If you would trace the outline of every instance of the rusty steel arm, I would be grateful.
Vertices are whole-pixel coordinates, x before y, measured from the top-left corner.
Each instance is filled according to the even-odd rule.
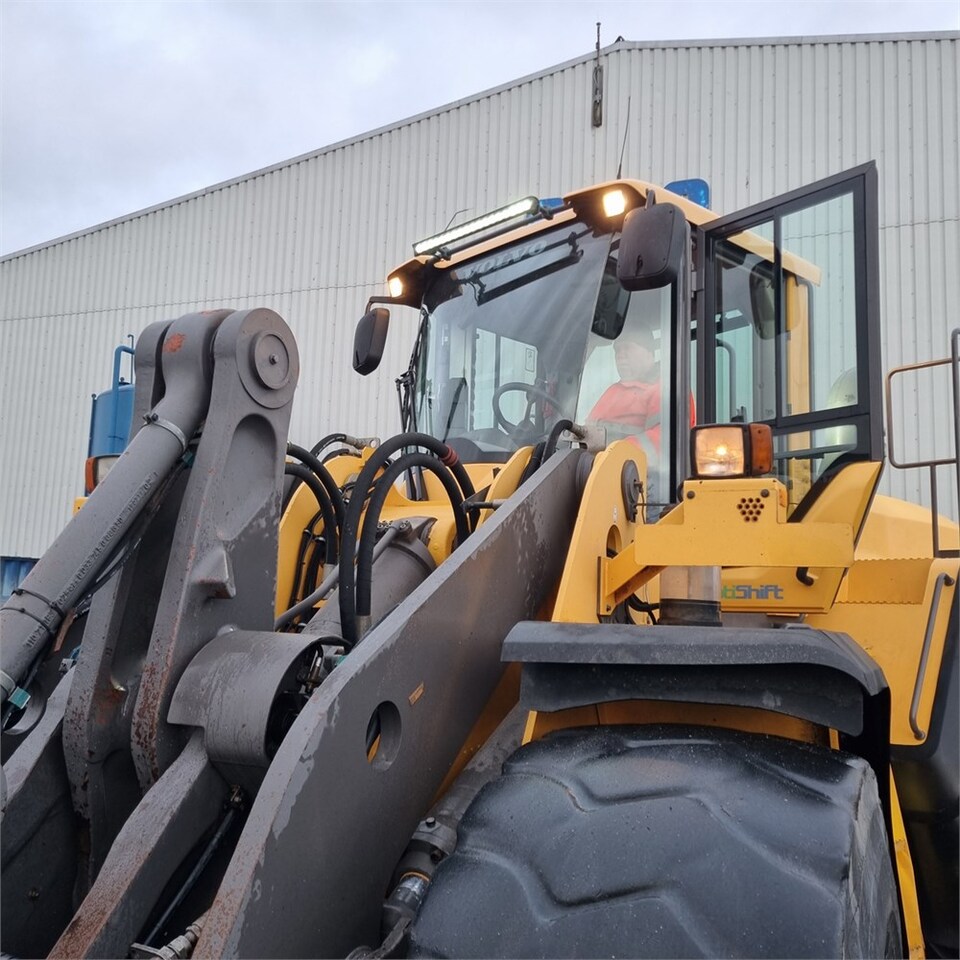
[[[161,347],[164,395],[145,415],[146,426],[134,436],[130,445],[80,511],[73,518],[0,611],[0,684],[3,704],[23,681],[31,666],[55,636],[68,610],[88,592],[150,499],[185,450],[207,410],[211,383],[211,347],[217,328],[229,311],[186,315],[168,326]]]
[[[136,409],[143,414],[126,453],[80,512],[69,541],[73,559],[55,555],[30,588],[35,595],[80,562],[109,572],[92,596],[67,692],[50,699],[47,711],[4,766],[7,783],[4,811],[35,811],[30,817],[5,816],[0,846],[3,871],[3,950],[32,957],[62,950],[66,955],[126,955],[174,871],[221,808],[231,786],[243,782],[255,793],[269,756],[266,739],[277,714],[273,705],[311,662],[317,638],[283,635],[260,651],[254,642],[234,648],[243,631],[273,626],[278,524],[290,409],[300,367],[293,333],[272,310],[255,309],[193,315],[147,329],[138,348]],[[103,525],[138,491],[143,492],[139,518],[132,511],[126,539],[116,529],[109,549],[82,544],[82,534],[103,540]],[[197,660],[193,700],[181,698],[178,716],[167,718],[173,696],[188,665],[214,640],[209,656]],[[204,694],[219,677],[220,689],[235,696],[223,708]],[[257,730],[249,709],[261,703]],[[4,632],[4,657],[15,634]],[[20,612],[9,623],[30,619]],[[73,601],[90,591],[79,587]]]

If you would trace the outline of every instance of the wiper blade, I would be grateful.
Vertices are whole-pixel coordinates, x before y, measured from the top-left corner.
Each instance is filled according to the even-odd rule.
[[[578,263],[582,258],[583,254],[582,250],[577,250],[560,259],[546,264],[534,270],[492,288],[487,288],[477,280],[478,291],[476,297],[479,306],[542,278]]]
[[[458,278],[461,284],[470,285],[474,290],[477,303],[482,303],[523,286],[551,273],[577,263],[583,257],[578,240],[591,232],[585,229],[579,232],[574,231],[544,246],[531,244],[532,249],[518,255],[510,255],[510,251],[504,251],[498,256],[492,257],[493,263],[485,270],[477,269],[469,275]],[[491,288],[482,279],[509,268],[568,245],[571,252],[566,256]]]

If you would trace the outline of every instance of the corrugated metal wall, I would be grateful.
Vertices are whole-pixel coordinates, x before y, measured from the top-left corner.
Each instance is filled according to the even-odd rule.
[[[381,292],[385,272],[409,255],[412,240],[529,192],[548,197],[615,174],[623,150],[623,174],[659,182],[699,175],[711,182],[713,208],[728,212],[870,159],[878,161],[886,366],[944,354],[960,301],[960,108],[959,33],[903,37],[831,38],[663,44],[620,43],[601,51],[605,74],[604,123],[598,130],[590,126],[593,57],[582,59],[227,184],[0,261],[0,555],[36,557],[58,533],[81,486],[91,392],[108,386],[113,346],[152,321],[211,306],[270,306],[286,318],[299,340],[303,369],[291,436],[308,445],[332,429],[387,435],[398,427],[393,378],[404,367],[416,320],[411,311],[394,310],[388,353],[378,374],[363,380],[349,368],[353,326],[369,294]],[[903,457],[947,452],[946,377],[937,388],[911,381],[894,391]],[[888,472],[886,486],[897,495],[926,502],[925,478]]]

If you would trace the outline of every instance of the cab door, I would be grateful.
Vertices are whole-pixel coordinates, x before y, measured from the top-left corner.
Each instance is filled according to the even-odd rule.
[[[703,281],[697,297],[698,419],[702,422],[768,422],[774,435],[776,473],[787,484],[793,511],[813,496],[818,483],[851,461],[883,459],[878,261],[877,170],[872,162],[714,221],[699,230],[696,244],[697,274]]]

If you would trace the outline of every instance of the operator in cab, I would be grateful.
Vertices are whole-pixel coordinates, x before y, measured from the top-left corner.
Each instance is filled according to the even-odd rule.
[[[652,332],[647,328],[638,328],[631,331],[624,331],[614,344],[614,354],[619,380],[608,387],[595,404],[588,415],[590,421],[604,421],[651,431],[660,424],[660,387],[659,365],[655,357]]]
[[[660,447],[661,400],[661,377],[654,335],[649,327],[633,326],[624,328],[614,344],[614,356],[619,380],[608,387],[593,406],[588,415],[588,422],[604,423],[635,429],[638,435],[643,434],[659,453]],[[691,427],[696,423],[692,395],[690,401],[690,417]]]

